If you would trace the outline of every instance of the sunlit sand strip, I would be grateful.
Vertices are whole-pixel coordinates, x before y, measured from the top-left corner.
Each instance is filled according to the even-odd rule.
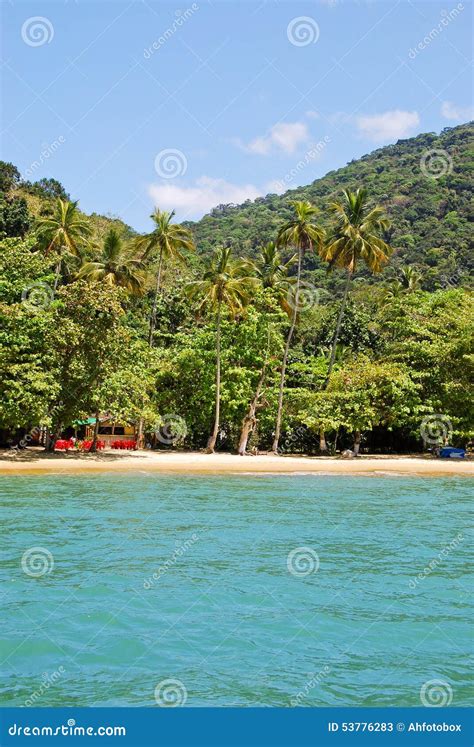
[[[208,454],[196,452],[130,452],[123,454],[101,453],[97,455],[51,454],[32,450],[15,455],[10,451],[0,452],[0,474],[7,475],[19,474],[60,473],[121,472],[151,473],[210,474],[216,473],[227,474],[257,473],[278,474],[310,473],[329,474],[370,474],[378,476],[393,475],[474,476],[474,461],[417,457],[406,457],[364,456],[349,460],[338,458],[263,455],[243,457],[224,453]]]

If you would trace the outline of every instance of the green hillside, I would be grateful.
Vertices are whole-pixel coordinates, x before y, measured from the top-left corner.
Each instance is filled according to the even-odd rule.
[[[379,149],[303,187],[288,191],[282,195],[271,194],[240,205],[219,205],[199,221],[185,223],[191,230],[195,238],[198,256],[208,257],[216,246],[231,244],[237,256],[255,257],[259,246],[274,239],[278,230],[291,214],[291,200],[307,199],[320,210],[319,222],[327,228],[330,218],[326,208],[333,198],[339,199],[343,188],[354,189],[362,184],[367,188],[372,200],[385,208],[393,224],[386,238],[395,251],[390,263],[380,276],[373,276],[362,268],[357,275],[368,282],[378,282],[397,277],[399,268],[410,265],[421,271],[423,290],[469,285],[474,262],[472,249],[474,138],[474,123],[445,129],[441,134],[427,133]],[[8,189],[0,184],[0,236],[22,235],[32,226],[34,219],[51,212],[56,197],[68,195],[65,188],[54,179],[43,179],[34,183],[22,182],[17,171],[12,179],[8,173]],[[326,267],[316,255],[307,255],[304,275],[319,286],[338,292],[340,283],[340,273],[327,274]],[[94,239],[99,243],[112,224],[128,239],[136,232],[117,217],[94,214],[86,217],[91,225]],[[434,150],[439,157],[434,162],[429,159]],[[427,155],[426,168],[421,167]],[[445,173],[438,177],[438,169]],[[191,260],[193,267],[200,264]]]
[[[165,212],[157,211],[152,232],[141,238],[117,217],[83,214],[54,178],[25,183],[14,164],[0,163],[0,445],[24,445],[39,429],[50,429],[45,444],[53,450],[56,437],[73,434],[76,421],[94,416],[98,430],[101,413],[112,414],[117,423],[134,425],[138,443],[160,448],[177,447],[291,452],[324,453],[351,447],[373,451],[416,451],[448,441],[465,446],[472,437],[473,410],[470,383],[472,361],[473,297],[469,290],[472,175],[469,167],[473,125],[464,125],[436,135],[422,135],[379,150],[303,188],[236,206],[221,206],[200,221],[189,225],[194,235]],[[289,277],[285,261],[298,250],[301,258],[310,244],[318,243],[324,265],[314,252],[306,251],[301,297]],[[328,273],[335,244],[333,233],[347,230],[343,268]],[[342,198],[342,188],[350,188],[342,208],[345,224],[331,217],[330,201]],[[271,246],[259,257],[258,247],[274,238],[289,218],[294,224],[280,235],[281,251]],[[421,166],[433,150],[439,159]],[[237,261],[244,256],[257,258],[255,263]],[[322,224],[327,230],[326,241],[320,241]],[[210,257],[218,244],[227,245]]]
[[[423,271],[423,286],[426,290],[466,284],[473,266],[472,243],[473,206],[472,202],[474,154],[474,124],[470,123],[445,130],[439,135],[432,133],[422,134],[379,149],[315,181],[310,185],[291,190],[282,195],[271,194],[240,205],[220,205],[198,222],[186,224],[192,229],[199,252],[208,255],[216,245],[231,242],[237,253],[246,256],[254,256],[259,245],[274,238],[280,226],[291,214],[290,200],[307,199],[321,210],[320,219],[323,226],[328,223],[327,204],[334,198],[339,198],[342,188],[354,189],[362,184],[367,188],[373,200],[384,207],[392,220],[392,227],[387,238],[395,250],[395,255],[382,277],[386,278],[396,275],[398,267],[411,264]],[[319,259],[307,257],[307,268],[321,284],[331,283]],[[437,175],[437,168],[449,172],[437,178],[429,175],[430,170]],[[432,161],[429,156],[432,150],[440,151],[438,160]],[[421,160],[428,155],[424,172]]]

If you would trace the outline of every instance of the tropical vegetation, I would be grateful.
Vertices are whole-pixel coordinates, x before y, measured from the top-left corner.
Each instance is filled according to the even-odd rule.
[[[48,448],[78,420],[106,413],[115,422],[134,425],[145,443],[154,448],[197,448],[252,453],[259,451],[323,453],[346,449],[391,452],[420,451],[433,444],[422,424],[438,419],[440,435],[462,445],[472,439],[473,409],[470,388],[473,358],[473,305],[470,287],[467,191],[471,185],[465,148],[473,129],[463,125],[436,136],[420,136],[376,152],[307,187],[242,206],[219,208],[196,224],[179,225],[172,211],[154,210],[152,232],[140,236],[117,218],[85,214],[56,179],[23,182],[14,164],[0,163],[0,440],[3,446],[28,445],[41,428]],[[453,153],[453,172],[426,184],[412,168],[412,154],[439,140]],[[394,189],[390,163],[404,176]],[[184,424],[177,438],[172,437],[177,423]],[[156,437],[166,426],[169,438]]]

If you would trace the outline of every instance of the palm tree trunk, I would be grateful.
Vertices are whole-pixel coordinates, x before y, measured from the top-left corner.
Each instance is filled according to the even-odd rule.
[[[151,315],[150,315],[149,338],[148,342],[150,347],[152,347],[153,341],[153,337],[156,324],[156,319],[157,303],[161,284],[162,262],[162,250],[160,250],[158,267],[154,297]]]
[[[330,359],[326,376],[323,386],[323,391],[327,388],[335,361],[337,345],[347,300],[348,293],[352,276],[352,273],[348,268],[347,273],[347,277],[340,309],[337,320],[336,327],[331,347]],[[328,449],[323,428],[320,428],[320,445],[319,449],[321,454],[327,453]]]
[[[256,424],[256,411],[262,388],[265,380],[267,364],[267,360],[264,361],[253,399],[250,403],[248,411],[244,417],[242,423],[242,428],[239,441],[238,454],[242,456],[245,455],[247,447],[248,440]]]
[[[325,382],[324,389],[327,387],[332,370],[334,365],[337,345],[344,313],[346,305],[348,293],[352,276],[352,273],[348,268],[347,273],[347,277],[342,300],[332,344],[329,364]]]
[[[218,434],[220,415],[220,397],[221,375],[221,303],[219,300],[216,323],[216,384],[215,407],[215,416],[213,429],[207,444],[207,452],[213,454]]]
[[[249,438],[255,427],[257,421],[256,416],[256,412],[266,375],[270,345],[270,324],[267,325],[267,347],[259,378],[253,399],[250,403],[248,411],[242,421],[242,428],[239,441],[238,452],[239,455],[245,455]]]
[[[272,451],[276,454],[278,450],[281,428],[284,388],[287,362],[290,345],[296,324],[297,317],[298,301],[301,275],[302,257],[302,248],[299,246],[298,256],[297,279],[294,305],[291,324],[286,341],[281,370],[279,393],[277,414],[274,439],[272,447]]]
[[[56,442],[59,438],[62,428],[62,423],[57,423],[52,433],[48,428],[47,433],[47,438],[45,447],[46,451],[50,452],[54,452]]]
[[[55,279],[53,289],[53,295],[57,294],[56,293],[59,282],[60,276],[61,263],[61,259],[59,259],[55,269]]]
[[[140,416],[139,420],[138,427],[136,435],[136,447],[137,449],[141,449],[143,448],[144,436],[144,418]]]
[[[161,285],[162,263],[162,250],[160,250],[154,297],[151,315],[150,316],[148,344],[150,348],[153,346],[153,339],[156,322],[157,303]],[[144,445],[144,418],[140,416],[139,420],[136,438],[136,449],[142,449]]]
[[[89,452],[92,453],[96,453],[97,451],[97,446],[99,426],[99,419],[100,415],[99,411],[97,411],[95,417],[95,421],[93,439]]]
[[[356,430],[354,434],[354,444],[353,449],[355,457],[356,456],[358,456],[360,450],[361,438],[361,434],[360,430]]]

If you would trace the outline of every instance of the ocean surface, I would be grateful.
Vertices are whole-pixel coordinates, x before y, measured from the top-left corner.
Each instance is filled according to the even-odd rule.
[[[20,476],[1,478],[2,546],[0,644],[1,704],[15,706],[147,706],[180,704],[190,706],[370,706],[469,705],[473,649],[470,600],[473,585],[468,573],[469,539],[469,504],[473,483],[470,479],[300,475],[166,476],[146,472],[73,476]]]

